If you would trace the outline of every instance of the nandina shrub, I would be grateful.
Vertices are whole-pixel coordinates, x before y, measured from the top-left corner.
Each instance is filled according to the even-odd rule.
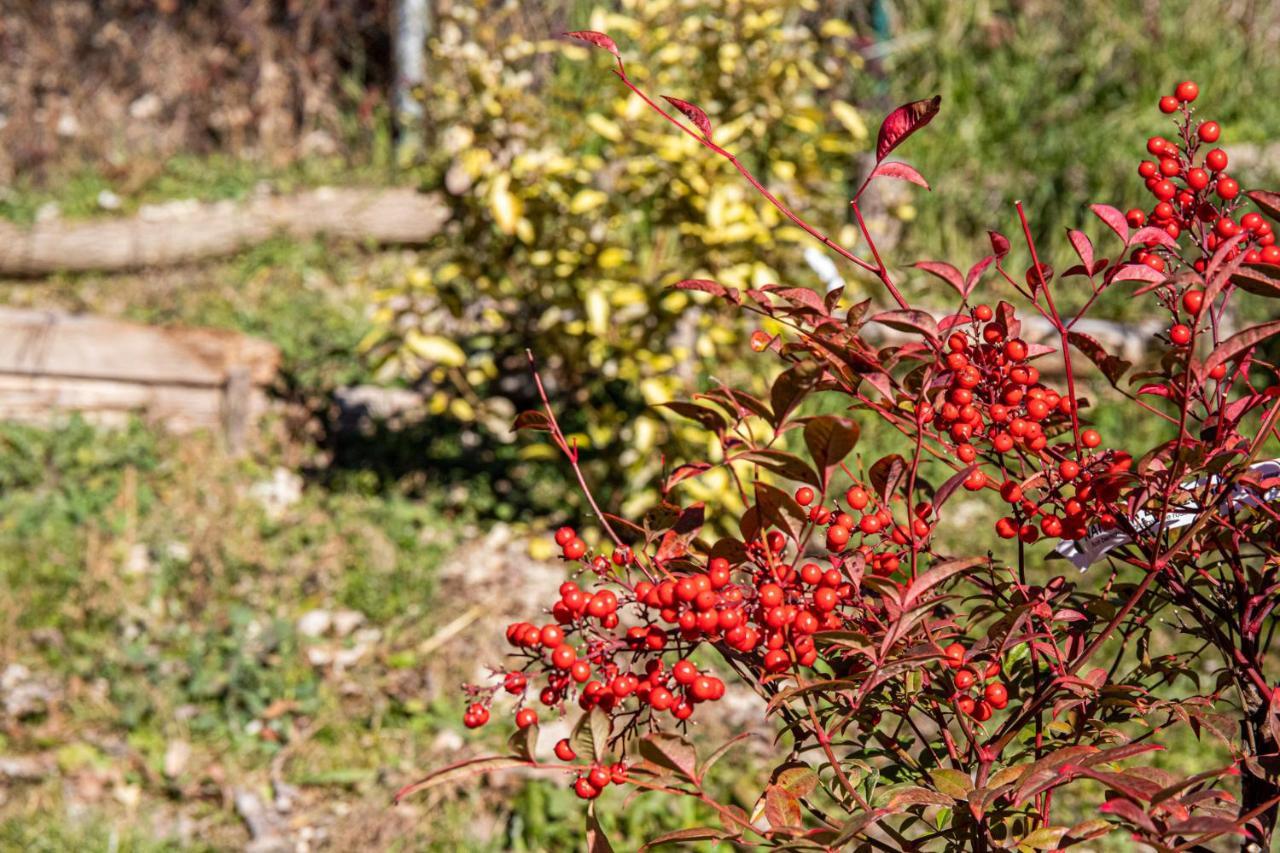
[[[937,114],[939,98],[906,104],[880,126],[875,164],[851,202],[869,258],[837,245],[789,209],[724,148],[700,108],[674,97],[666,108],[636,86],[618,57],[615,74],[655,113],[730,163],[787,218],[885,287],[894,309],[783,285],[741,291],[704,279],[679,283],[776,323],[782,334],[756,333],[753,349],[782,363],[766,397],[723,386],[670,406],[715,437],[716,458],[686,462],[666,474],[660,504],[634,522],[599,509],[544,392],[542,410],[521,414],[516,427],[546,431],[574,470],[609,546],[597,553],[569,526],[554,536],[579,577],[562,585],[547,622],[509,625],[512,660],[489,684],[467,686],[466,726],[479,728],[514,696],[510,753],[459,762],[403,789],[398,797],[481,772],[517,767],[565,775],[585,801],[611,786],[700,800],[718,821],[651,839],[810,850],[1065,849],[1118,831],[1155,850],[1270,849],[1279,798],[1280,695],[1267,675],[1276,594],[1278,462],[1263,460],[1280,416],[1275,367],[1258,358],[1258,346],[1280,332],[1280,319],[1225,333],[1240,294],[1280,297],[1280,255],[1268,218],[1280,218],[1280,194],[1243,191],[1228,172],[1217,123],[1196,118],[1197,87],[1184,81],[1158,107],[1174,118],[1174,141],[1152,136],[1139,172],[1156,201],[1151,211],[1091,208],[1114,234],[1104,258],[1080,230],[1067,234],[1080,262],[1058,275],[1043,262],[1019,204],[1019,244],[990,231],[991,252],[966,271],[934,260],[916,264],[956,291],[956,308],[940,318],[909,305],[864,223],[859,200],[877,179],[926,180],[890,153]],[[709,751],[684,735],[726,693],[725,677],[758,692],[780,734],[776,765],[752,812],[716,799],[705,785],[710,769],[743,734]],[[1099,294],[1123,288],[1169,322],[1158,362],[1139,372],[1076,328]],[[1101,436],[1077,387],[1078,371],[1087,364],[1104,376],[1134,416],[1166,421],[1172,437],[1152,448],[1122,448],[1124,436]],[[1007,508],[994,530],[1009,545],[998,553],[948,554],[934,539],[955,495],[989,491]],[[746,508],[726,537],[701,536],[710,507],[680,501],[681,484],[718,467],[729,471]],[[1231,759],[1185,774],[1146,765],[1171,726],[1224,741]],[[853,452],[861,433],[852,413],[901,438],[901,451],[860,466]],[[576,706],[582,711],[571,738],[539,746],[538,721]],[[1086,574],[1054,573],[1032,563],[1027,546],[1044,538]],[[1152,627],[1165,619],[1194,641],[1172,654],[1151,654]],[[1053,328],[1056,347],[1025,342],[1019,316],[1037,316]],[[976,296],[991,281],[1017,296],[1019,306]],[[590,807],[586,836],[592,850],[610,849]],[[1065,385],[1056,388],[1040,374],[1050,359],[1061,359]],[[1087,294],[1078,313],[1058,310],[1066,288]],[[1100,791],[1088,814],[1066,814],[1063,805]],[[717,653],[724,666],[700,669],[690,658],[699,649]],[[619,55],[609,37],[586,31],[572,36]],[[900,333],[891,346],[868,342],[877,326]],[[826,414],[803,414],[821,396]]]

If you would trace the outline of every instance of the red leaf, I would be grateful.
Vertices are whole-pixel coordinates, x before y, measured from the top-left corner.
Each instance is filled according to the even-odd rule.
[[[1082,232],[1078,230],[1069,230],[1069,239],[1073,246],[1077,254],[1086,268],[1091,268],[1093,264],[1093,249],[1092,244],[1088,237]]]
[[[1129,240],[1129,227],[1124,215],[1121,211],[1111,206],[1103,204],[1093,204],[1090,209],[1106,224],[1127,244]]]
[[[1176,250],[1178,243],[1164,229],[1152,226],[1145,226],[1137,231],[1131,238],[1130,243],[1156,244],[1165,246]]]
[[[944,562],[935,566],[917,577],[910,585],[903,596],[902,607],[904,611],[910,609],[931,589],[954,575],[967,571],[977,566],[985,564],[988,560],[979,557]]]
[[[713,467],[708,462],[693,462],[681,465],[672,471],[666,481],[665,490],[669,490],[675,485],[682,481],[700,475]]]
[[[870,177],[885,177],[908,181],[923,187],[927,190],[931,189],[928,183],[916,169],[905,163],[894,161],[881,162],[873,171]]]
[[[1167,278],[1167,274],[1156,270],[1142,263],[1131,263],[1120,266],[1111,278],[1111,283],[1130,280],[1139,281],[1145,281],[1153,283],[1161,283]]]
[[[962,297],[966,295],[965,283],[959,270],[946,262],[936,261],[919,261],[912,266],[921,269],[941,279],[952,286]]]
[[[993,251],[997,259],[1002,259],[1007,255],[1010,250],[1010,244],[1008,239],[1004,235],[989,229],[988,234]]]
[[[690,102],[664,95],[663,98],[678,110],[700,130],[704,136],[710,138],[712,134],[712,126],[704,111]]]
[[[976,285],[980,277],[985,271],[990,266],[996,261],[996,255],[990,255],[980,260],[971,267],[965,278],[964,289],[962,295],[967,297]]]
[[[1273,219],[1280,222],[1280,194],[1272,192],[1257,190],[1246,192],[1246,195],[1255,202],[1261,210]]]
[[[727,289],[725,286],[713,281],[705,279],[692,279],[680,281],[673,285],[674,289],[699,291],[722,297],[726,295]]]
[[[608,36],[602,33],[594,31],[575,31],[564,33],[567,36],[605,50],[620,59],[620,55],[616,43]]]
[[[393,797],[393,803],[397,804],[407,797],[417,792],[439,785],[455,781],[472,776],[509,768],[532,766],[532,762],[518,758],[506,756],[491,756],[463,761],[450,765],[400,789]]]
[[[1255,346],[1268,338],[1280,333],[1280,319],[1245,329],[1215,347],[1206,360],[1204,367],[1204,373],[1209,373],[1217,366],[1231,360],[1245,351]]]
[[[899,310],[880,313],[870,318],[869,322],[876,322],[901,331],[921,334],[932,340],[937,340],[938,333],[936,320],[928,313],[916,310]]]
[[[881,161],[895,148],[917,130],[928,124],[938,112],[941,99],[940,94],[932,98],[909,103],[899,107],[889,114],[883,121],[878,134],[876,154],[877,162]]]

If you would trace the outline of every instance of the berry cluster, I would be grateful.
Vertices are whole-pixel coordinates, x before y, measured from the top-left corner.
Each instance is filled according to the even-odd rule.
[[[888,616],[873,590],[855,584],[851,575],[855,564],[883,577],[898,571],[903,550],[915,536],[917,549],[931,531],[929,504],[918,505],[911,526],[895,523],[891,512],[873,500],[865,484],[856,483],[844,493],[845,504],[815,505],[816,493],[807,486],[795,491],[796,503],[808,507],[814,530],[826,526],[827,560],[788,562],[786,552],[804,553],[793,534],[768,528],[746,546],[745,555],[736,565],[723,557],[711,557],[698,567],[690,558],[638,561],[629,549],[617,548],[609,558],[592,554],[573,528],[561,528],[555,536],[565,558],[602,577],[593,590],[572,581],[563,583],[546,624],[512,623],[505,634],[520,665],[497,674],[494,685],[464,687],[471,698],[463,723],[473,728],[486,724],[495,698],[503,691],[517,697],[515,725],[523,730],[540,720],[529,693],[536,690],[536,703],[562,711],[571,700],[584,710],[599,708],[612,718],[619,742],[631,731],[660,728],[664,715],[679,725],[690,719],[697,706],[723,698],[726,684],[713,673],[699,668],[690,658],[700,643],[711,643],[743,669],[755,672],[762,681],[818,664],[821,652],[813,636],[819,632],[882,625]],[[581,774],[574,788],[585,798],[595,797],[605,785],[625,780],[625,770],[593,766]],[[572,745],[562,741],[555,750],[561,761],[572,761]],[[633,568],[646,577],[633,583],[626,577]]]
[[[1156,135],[1147,141],[1147,151],[1154,159],[1141,161],[1137,170],[1157,202],[1148,213],[1137,207],[1127,211],[1126,218],[1131,227],[1151,226],[1162,230],[1174,241],[1188,234],[1201,255],[1187,265],[1174,244],[1160,240],[1157,234],[1132,251],[1131,260],[1164,272],[1188,265],[1199,274],[1206,272],[1208,260],[1225,241],[1240,238],[1225,256],[1228,261],[1242,255],[1244,263],[1280,264],[1280,250],[1271,224],[1256,212],[1239,213],[1243,200],[1240,184],[1226,172],[1230,158],[1222,148],[1213,147],[1201,154],[1202,147],[1212,146],[1220,140],[1222,131],[1217,121],[1196,121],[1191,104],[1199,94],[1197,85],[1189,81],[1178,84],[1173,95],[1163,97],[1158,106],[1163,113],[1178,113],[1177,143]],[[1183,294],[1182,304],[1190,320],[1184,323],[1178,315],[1176,299],[1168,303],[1175,316],[1168,337],[1175,346],[1191,345],[1204,294],[1190,289]]]
[[[936,366],[940,386],[932,404],[921,405],[918,415],[923,426],[931,426],[962,463],[972,465],[963,486],[973,492],[993,485],[991,477],[981,465],[986,464],[1001,471],[999,491],[1014,511],[995,523],[999,536],[1033,542],[1041,536],[1078,539],[1086,534],[1091,524],[1113,525],[1108,503],[1116,496],[1099,492],[1092,482],[1095,475],[1116,472],[1116,453],[1095,452],[1102,442],[1101,434],[1089,427],[1079,431],[1078,442],[1051,443],[1051,437],[1071,428],[1077,407],[1069,395],[1062,395],[1040,381],[1039,371],[1030,362],[1033,354],[1029,345],[1015,334],[1017,320],[1010,306],[1002,305],[999,318],[990,306],[980,304],[956,319]],[[1022,485],[1010,478],[1012,471],[1036,471]],[[1032,501],[1026,493],[1035,486],[1040,500]],[[1033,269],[1027,276],[1042,274]]]
[[[951,680],[954,687],[952,702],[957,710],[980,722],[988,721],[995,711],[1007,707],[1009,700],[1009,690],[1000,677],[1003,668],[998,660],[993,659],[983,664],[977,661],[966,662],[966,647],[958,642],[953,642],[944,649],[944,664],[953,671]]]

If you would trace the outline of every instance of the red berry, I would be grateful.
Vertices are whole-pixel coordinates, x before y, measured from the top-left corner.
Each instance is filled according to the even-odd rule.
[[[598,797],[600,793],[600,789],[594,787],[586,777],[579,777],[575,782],[574,787],[575,793],[579,798],[589,800]]]
[[[962,643],[957,642],[953,642],[943,650],[947,665],[953,668],[957,668],[962,665],[966,650]]]
[[[1089,448],[1095,448],[1101,444],[1101,436],[1095,429],[1086,429],[1081,436],[1082,443]]]
[[[1261,261],[1270,264],[1280,264],[1280,246],[1272,245],[1268,245],[1261,250]]]
[[[1187,176],[1187,184],[1194,190],[1202,190],[1209,184],[1209,175],[1204,169],[1197,167],[1189,170]]]
[[[1189,343],[1192,337],[1192,332],[1190,328],[1184,324],[1177,324],[1170,329],[1169,333],[1171,341],[1176,345],[1180,346],[1184,346]]]
[[[795,494],[795,501],[801,506],[809,506],[812,502],[815,496],[812,488],[806,486],[798,488]]]
[[[1185,310],[1194,316],[1199,314],[1204,302],[1204,292],[1199,290],[1189,290],[1182,296],[1182,304]]]
[[[1158,156],[1162,155],[1170,147],[1170,143],[1161,137],[1150,137],[1147,142],[1147,150],[1150,154]]]
[[[983,722],[991,718],[993,711],[991,706],[985,699],[978,702],[976,707],[972,713],[973,718],[981,722]]]
[[[1161,112],[1168,114],[1176,111],[1179,107],[1179,102],[1177,98],[1173,96],[1165,96],[1160,98],[1158,105]]]
[[[562,547],[568,544],[576,535],[576,531],[571,527],[565,526],[558,529],[555,534],[555,538],[556,544]]]
[[[611,774],[607,769],[598,765],[591,768],[586,777],[593,787],[601,790],[611,782]]]
[[[1006,687],[1000,682],[994,682],[986,686],[984,693],[987,702],[996,709],[1002,709],[1008,705],[1008,692]]]
[[[563,556],[569,560],[578,560],[586,553],[586,543],[581,539],[575,537],[563,546]]]
[[[956,700],[956,707],[960,712],[968,715],[973,714],[976,704],[974,699],[967,695],[961,696]]]
[[[1178,100],[1182,102],[1189,102],[1194,101],[1197,97],[1199,92],[1197,84],[1191,81],[1183,81],[1176,86],[1175,91],[1175,95]]]
[[[957,672],[954,678],[956,687],[960,690],[966,690],[974,685],[977,680],[977,675],[972,669],[965,667]]]
[[[1217,122],[1208,121],[1201,124],[1198,129],[1197,134],[1201,141],[1209,143],[1214,143],[1220,138],[1220,127]]]
[[[1225,169],[1228,163],[1228,158],[1226,152],[1219,148],[1215,148],[1207,153],[1205,163],[1212,171],[1221,171]]]
[[[1219,177],[1216,186],[1216,192],[1223,200],[1232,200],[1238,196],[1240,190],[1238,182],[1224,175]]]
[[[538,722],[538,716],[537,712],[529,708],[524,708],[517,712],[515,719],[516,726],[520,729],[526,729]]]
[[[1177,191],[1175,186],[1169,180],[1160,180],[1154,184],[1151,190],[1156,197],[1161,200],[1167,200],[1174,197]]]
[[[860,486],[854,485],[845,493],[845,499],[849,506],[856,510],[862,510],[869,504],[869,496],[865,489]]]
[[[1145,222],[1145,214],[1141,209],[1133,208],[1126,213],[1126,220],[1131,228],[1140,228]]]
[[[554,753],[559,760],[563,761],[571,761],[576,758],[576,754],[571,745],[569,739],[565,738],[558,741],[554,747]]]
[[[573,647],[567,644],[563,644],[556,647],[552,653],[552,663],[557,669],[568,670],[572,667],[577,657],[577,652]]]

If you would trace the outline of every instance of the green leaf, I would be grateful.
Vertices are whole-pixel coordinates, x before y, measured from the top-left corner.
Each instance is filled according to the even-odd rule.
[[[571,737],[571,743],[574,749],[579,755],[590,756],[597,762],[601,762],[606,758],[608,741],[612,725],[609,717],[600,707],[593,707],[590,712],[583,714],[575,725]]]
[[[819,783],[818,777],[815,771],[807,765],[799,762],[788,762],[775,769],[771,777],[771,783],[776,786],[797,797],[806,797],[816,789]]]
[[[930,772],[930,776],[935,788],[940,792],[958,800],[965,799],[973,789],[973,783],[969,775],[959,770],[948,768],[940,768]]]
[[[508,738],[508,746],[516,757],[532,762],[540,727],[535,724],[523,729],[518,729]]]
[[[1019,847],[1039,850],[1052,849],[1057,847],[1060,840],[1068,831],[1066,827],[1042,827],[1030,833],[1019,841]]]

